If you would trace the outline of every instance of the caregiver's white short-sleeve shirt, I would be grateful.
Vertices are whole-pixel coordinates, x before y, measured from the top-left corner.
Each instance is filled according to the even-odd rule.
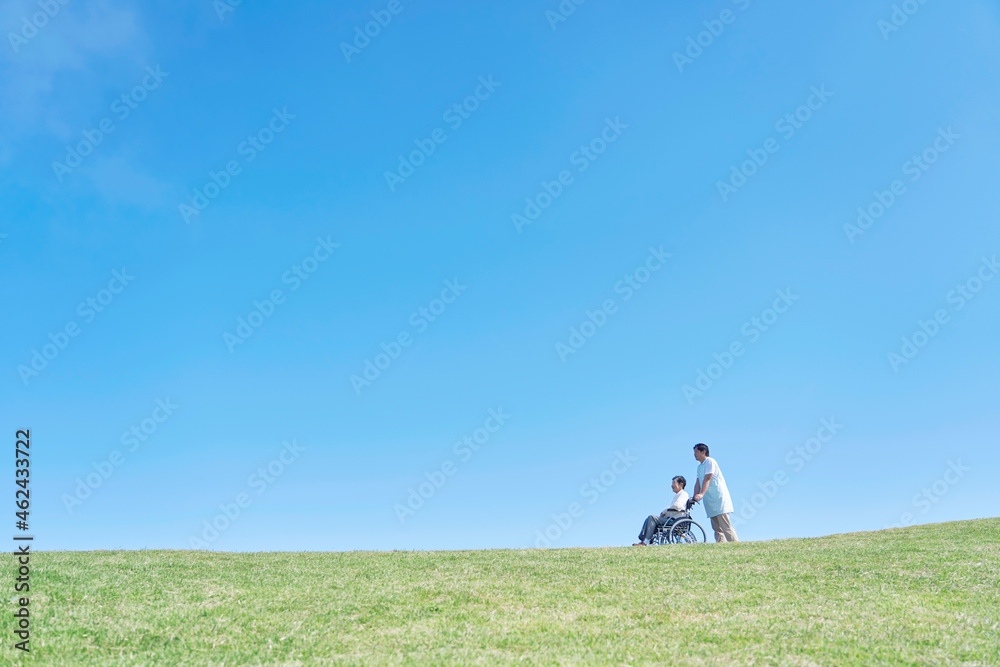
[[[708,457],[698,466],[697,477],[700,483],[700,488],[704,490],[705,478],[708,474],[712,475],[708,491],[703,498],[704,507],[709,518],[722,514],[728,514],[733,512],[733,505],[720,467],[713,458]]]

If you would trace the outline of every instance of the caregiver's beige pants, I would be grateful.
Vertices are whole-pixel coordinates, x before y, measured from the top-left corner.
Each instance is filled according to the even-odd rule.
[[[715,535],[716,542],[738,542],[739,540],[735,531],[730,522],[729,514],[721,514],[710,518]]]

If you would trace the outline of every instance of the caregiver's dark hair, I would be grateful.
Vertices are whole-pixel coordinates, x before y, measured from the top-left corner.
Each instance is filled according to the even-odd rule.
[[[698,451],[703,452],[706,456],[710,455],[708,446],[702,443],[694,445],[694,449]]]

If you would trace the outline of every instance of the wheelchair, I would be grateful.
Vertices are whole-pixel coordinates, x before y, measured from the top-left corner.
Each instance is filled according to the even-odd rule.
[[[706,543],[706,534],[703,528],[691,518],[690,509],[691,504],[689,502],[689,508],[666,521],[650,539],[650,545],[681,544],[699,544]]]

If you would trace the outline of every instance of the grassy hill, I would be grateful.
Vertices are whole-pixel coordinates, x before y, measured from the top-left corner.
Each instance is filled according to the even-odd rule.
[[[74,665],[105,664],[491,664],[521,661],[530,664],[786,664],[790,665],[951,664],[1000,664],[1000,518],[808,539],[722,545],[590,549],[429,552],[277,553],[241,554],[178,551],[44,552],[33,557],[33,654],[23,662]],[[13,655],[11,630],[4,631],[3,656]],[[12,592],[12,566],[3,567],[4,590]]]

